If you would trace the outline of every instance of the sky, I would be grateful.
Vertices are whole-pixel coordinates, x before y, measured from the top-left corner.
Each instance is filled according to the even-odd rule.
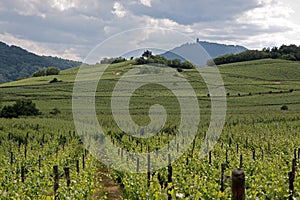
[[[48,55],[83,61],[96,46],[106,41],[110,41],[111,48],[107,48],[105,56],[112,57],[119,53],[116,49],[125,49],[121,51],[134,51],[134,48],[143,48],[147,45],[156,47],[160,43],[160,47],[167,50],[185,43],[184,38],[178,35],[182,34],[195,41],[197,37],[201,40],[226,44],[241,45],[251,49],[260,49],[264,47],[279,46],[283,44],[293,44],[300,45],[300,11],[300,2],[295,0],[170,0],[121,0],[117,1],[111,0],[0,0],[0,40],[8,44],[19,46],[40,55]],[[181,34],[166,37],[162,43],[161,35],[165,32],[161,30],[170,30]],[[116,44],[112,41],[116,34],[123,35],[120,43]],[[127,31],[132,29],[137,31]]]

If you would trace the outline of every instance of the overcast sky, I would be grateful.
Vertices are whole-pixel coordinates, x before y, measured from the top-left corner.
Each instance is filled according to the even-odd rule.
[[[18,45],[28,50],[41,55],[52,55],[70,59],[83,60],[95,46],[114,35],[135,28],[152,27],[170,29],[181,33],[191,38],[221,43],[242,45],[251,49],[260,49],[264,47],[280,46],[282,44],[295,44],[300,45],[300,11],[300,3],[296,0],[180,0],[121,0],[117,1],[111,0],[0,0],[0,40],[10,44]],[[158,38],[160,34],[148,30],[139,32],[144,37],[132,37],[117,45],[119,49],[127,45],[128,42],[139,44],[151,37],[151,43],[160,43]],[[168,44],[163,48],[170,48],[181,45],[184,41],[174,36],[163,42]],[[113,50],[107,50],[107,56],[115,56]]]

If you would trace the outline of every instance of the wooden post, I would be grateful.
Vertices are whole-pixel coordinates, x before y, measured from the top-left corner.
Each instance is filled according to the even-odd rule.
[[[230,163],[228,161],[228,150],[226,148],[226,152],[225,155],[226,153],[225,158],[226,164]]]
[[[64,170],[67,183],[68,188],[70,185],[70,168],[69,167],[65,167]]]
[[[170,154],[168,154],[168,183],[172,183],[172,171],[171,158]],[[168,191],[168,200],[171,200],[172,198],[171,194],[169,194],[169,193],[171,189],[171,187]]]
[[[21,166],[21,178],[23,184],[25,181],[25,167],[23,166]]]
[[[221,189],[220,187],[221,192],[224,192],[225,191],[224,182],[224,174],[226,166],[225,162],[224,164],[223,162],[221,165]]]
[[[241,169],[234,169],[232,172],[232,200],[245,200],[245,175],[243,170]]]
[[[239,144],[237,142],[236,147],[236,152],[238,155],[239,151]]]
[[[53,166],[54,181],[53,189],[54,191],[54,195],[55,199],[57,199],[57,195],[56,193],[59,187],[59,175],[58,166]]]
[[[147,159],[148,165],[147,178],[148,188],[150,186],[151,176],[150,172],[151,170],[151,163],[149,149],[148,152]]]
[[[136,167],[136,171],[138,174],[139,170],[139,156],[137,159]]]
[[[79,160],[76,160],[76,169],[78,175],[80,173],[80,169]]]
[[[27,144],[26,142],[24,149],[24,156],[26,160],[27,154]]]
[[[252,155],[254,161],[255,159],[255,149],[253,147],[253,150]]]
[[[295,173],[296,171],[296,161],[295,157],[292,161],[292,172]]]
[[[213,163],[212,162],[212,155],[210,150],[209,152],[209,164]]]
[[[240,164],[239,168],[242,169],[243,167],[243,155],[241,153],[240,158]]]
[[[172,183],[172,171],[171,158],[170,154],[168,154],[168,183]]]
[[[290,193],[289,197],[289,200],[293,200],[294,186],[295,173],[291,172],[288,173],[289,181],[289,195]]]
[[[13,163],[13,152],[11,150],[10,155],[10,162],[12,166]]]
[[[39,171],[41,168],[41,155],[39,155],[38,163],[39,167]]]

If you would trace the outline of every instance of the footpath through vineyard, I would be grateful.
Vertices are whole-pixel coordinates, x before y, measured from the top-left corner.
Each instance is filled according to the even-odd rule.
[[[107,167],[103,165],[99,165],[98,170],[99,170],[97,174],[99,175],[99,181],[102,187],[101,186],[101,191],[96,192],[94,196],[97,199],[98,196],[106,196],[108,200],[121,200],[121,189],[117,183],[113,180],[112,175],[108,168]],[[97,194],[98,193],[100,194]]]

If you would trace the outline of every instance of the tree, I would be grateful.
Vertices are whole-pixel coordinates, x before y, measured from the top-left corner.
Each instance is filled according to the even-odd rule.
[[[56,67],[50,67],[46,69],[46,76],[53,75],[58,75],[60,73],[60,69]]]
[[[34,72],[32,76],[35,77],[46,76],[46,70],[47,69],[43,68],[39,70],[35,72]]]
[[[4,106],[0,113],[0,117],[7,118],[16,118],[20,116],[35,116],[40,114],[39,110],[37,109],[35,104],[30,100],[17,100],[15,104],[11,106]]]
[[[181,60],[177,58],[174,59],[169,61],[168,64],[170,67],[176,68],[180,68],[181,66]]]
[[[43,68],[35,72],[34,72],[32,76],[35,77],[45,76],[54,75],[58,75],[60,73],[60,69],[57,67],[49,67],[47,68]]]
[[[186,69],[191,69],[195,68],[194,64],[188,61],[183,61],[185,62],[181,63],[181,68]]]
[[[142,55],[142,57],[149,58],[152,56],[152,52],[148,50],[144,51],[144,53]]]

